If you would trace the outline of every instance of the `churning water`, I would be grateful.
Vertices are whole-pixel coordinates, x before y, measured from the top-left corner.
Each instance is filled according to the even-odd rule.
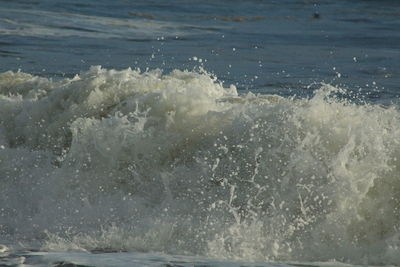
[[[108,1],[81,3],[76,1],[0,2],[0,68],[0,250],[0,264],[8,266],[214,266],[278,266],[314,264],[324,266],[348,264],[400,265],[400,111],[398,107],[399,71],[399,5],[392,1],[327,2],[261,1],[213,3],[203,0],[190,3],[176,0],[168,4],[157,1],[146,2]]]

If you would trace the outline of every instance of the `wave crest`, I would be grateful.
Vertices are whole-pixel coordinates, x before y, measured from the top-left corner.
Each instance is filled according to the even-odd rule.
[[[182,254],[196,254],[245,260],[280,260],[323,261],[334,259],[351,263],[394,264],[399,263],[399,190],[399,144],[400,136],[399,113],[396,107],[385,108],[369,104],[355,104],[337,96],[347,92],[329,85],[322,85],[310,99],[285,98],[271,95],[238,94],[234,86],[227,88],[208,72],[175,71],[166,75],[159,70],[142,72],[138,70],[108,70],[97,66],[73,78],[55,81],[23,73],[6,72],[0,75],[0,158],[1,180],[0,201],[7,204],[0,210],[0,234],[14,240],[22,237],[42,241],[44,248],[55,250],[76,249],[99,250],[154,250]],[[22,218],[27,218],[33,228],[28,231]]]

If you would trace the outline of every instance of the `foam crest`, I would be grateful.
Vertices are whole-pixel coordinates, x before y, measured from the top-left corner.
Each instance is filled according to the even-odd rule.
[[[159,70],[142,72],[138,70],[108,70],[97,66],[70,79],[55,81],[23,73],[6,72],[0,75],[0,137],[1,203],[7,203],[0,211],[0,235],[11,240],[23,240],[28,244],[38,241],[47,250],[158,251],[180,254],[193,254],[232,259],[256,261],[322,261],[335,260],[352,263],[379,264],[395,264],[399,262],[399,167],[400,113],[396,107],[386,108],[369,104],[356,104],[342,96],[347,92],[324,83],[310,99],[285,98],[277,96],[248,94],[239,96],[234,86],[227,88],[208,72],[174,71],[166,75]]]

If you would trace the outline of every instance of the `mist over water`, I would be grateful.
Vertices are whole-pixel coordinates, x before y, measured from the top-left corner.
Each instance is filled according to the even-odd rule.
[[[396,106],[384,107],[373,104],[354,104],[354,99],[341,97],[347,92],[324,83],[310,98],[285,98],[273,95],[238,94],[235,86],[227,87],[206,71],[171,71],[109,70],[96,66],[70,79],[53,80],[20,72],[0,73],[0,139],[1,201],[0,224],[1,239],[12,244],[18,241],[26,247],[38,247],[51,251],[79,250],[100,251],[151,251],[253,261],[325,261],[334,260],[357,264],[396,264],[399,260],[399,143],[400,137],[399,112]]]

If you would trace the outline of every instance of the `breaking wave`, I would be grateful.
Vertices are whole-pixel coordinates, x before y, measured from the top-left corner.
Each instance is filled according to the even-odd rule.
[[[191,254],[230,259],[262,261],[338,261],[362,264],[398,264],[400,260],[400,145],[400,114],[397,107],[383,107],[371,104],[358,104],[337,95],[347,92],[323,83],[311,98],[285,98],[273,95],[238,94],[234,86],[226,87],[206,71],[173,71],[166,75],[159,70],[143,72],[139,70],[108,70],[97,66],[71,79],[53,80],[19,72],[0,73],[0,237],[10,243],[22,242],[27,245],[39,242],[45,250],[158,251],[180,254]]]

